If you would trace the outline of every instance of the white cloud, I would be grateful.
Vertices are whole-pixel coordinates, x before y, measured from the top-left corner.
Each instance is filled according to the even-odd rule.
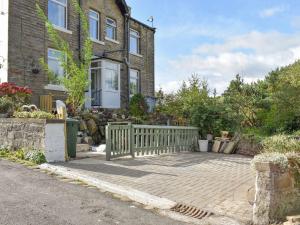
[[[163,70],[158,71],[157,76],[157,85],[163,88],[164,91],[169,92],[176,91],[180,86],[183,80],[187,80],[194,72],[207,79],[211,88],[216,88],[218,93],[222,93],[233,78],[238,73],[244,76],[246,82],[251,82],[264,77],[267,73],[276,68],[292,63],[300,58],[300,34],[284,34],[276,32],[261,33],[261,32],[254,31],[243,35],[233,36],[227,39],[221,44],[204,44],[195,49],[189,54],[180,56],[167,62]]]
[[[263,10],[259,13],[260,17],[264,18],[271,17],[279,13],[286,11],[287,7],[288,6],[283,5],[281,6],[276,6],[269,8]]]

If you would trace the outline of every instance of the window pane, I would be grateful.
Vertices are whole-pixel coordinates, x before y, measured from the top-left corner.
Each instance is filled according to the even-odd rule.
[[[135,70],[130,70],[130,95],[133,95],[139,93],[139,72]]]
[[[135,53],[138,54],[139,52],[139,43],[138,38],[134,37],[131,36],[130,39],[130,51],[131,53]]]
[[[61,65],[60,59],[61,55],[61,52],[57,51],[56,51],[49,49],[48,52],[48,66],[50,70],[54,73],[55,77],[56,78],[65,76],[64,75],[64,70],[62,66]],[[51,83],[56,84],[55,82],[53,83],[53,82]]]
[[[90,10],[89,15],[89,16],[94,18],[97,19],[99,18],[99,14],[97,12]]]
[[[107,69],[105,69],[105,82],[104,80],[105,89],[110,90],[118,91],[119,89],[118,72],[113,70]]]
[[[61,27],[66,28],[66,7],[60,4],[53,1],[49,0],[48,5],[48,17],[50,22],[57,26]]]
[[[107,25],[106,30],[106,37],[107,37],[114,40],[116,39],[115,31],[115,27],[113,27],[109,25]]]
[[[98,40],[99,39],[98,30],[99,28],[98,21],[94,19],[90,18],[90,24],[89,22],[90,30],[90,34],[91,38]]]

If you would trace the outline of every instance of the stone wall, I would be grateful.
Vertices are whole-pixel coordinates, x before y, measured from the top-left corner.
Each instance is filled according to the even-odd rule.
[[[272,163],[266,163],[258,162],[255,164],[256,174],[256,190],[255,201],[253,209],[253,221],[255,225],[267,225],[273,222],[284,219],[288,215],[294,214],[296,215],[300,213],[300,185],[299,177],[296,176],[295,171],[288,169],[282,169],[279,165]]]
[[[239,142],[236,153],[239,154],[243,155],[254,156],[258,154],[261,150],[261,144],[254,140],[247,138],[242,138]]]
[[[39,150],[43,151],[45,155],[48,162],[63,161],[65,160],[65,142],[64,121],[58,120],[31,119],[26,119],[7,118],[3,119],[0,119],[0,148],[7,149],[14,151],[22,148],[30,150]]]

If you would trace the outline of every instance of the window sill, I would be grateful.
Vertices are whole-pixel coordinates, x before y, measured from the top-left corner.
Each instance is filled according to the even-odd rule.
[[[130,51],[130,55],[132,55],[138,57],[143,58],[143,55],[136,53],[131,53]]]
[[[61,86],[62,85],[46,84],[48,85],[44,86],[44,89],[48,90],[59,91],[66,92],[66,91],[65,87]]]
[[[91,41],[98,44],[103,45],[105,45],[105,42],[95,39],[91,38]]]
[[[116,40],[106,37],[105,36],[105,40],[112,42],[116,44],[120,44],[120,42]]]
[[[54,25],[52,26],[57,30],[65,33],[72,34],[73,32],[65,28]]]

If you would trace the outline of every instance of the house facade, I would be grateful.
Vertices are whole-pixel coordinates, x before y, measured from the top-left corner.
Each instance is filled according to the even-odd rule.
[[[93,59],[89,73],[90,86],[86,92],[87,99],[85,107],[118,108],[126,108],[132,95],[136,93],[140,93],[147,97],[154,97],[154,41],[155,29],[136,20],[131,17],[130,9],[124,0],[79,0],[81,7],[85,11],[89,21],[90,36],[93,43]],[[55,49],[48,37],[44,22],[38,16],[35,8],[36,0],[1,0],[0,11],[1,32],[0,64],[3,60],[0,75],[0,82],[12,82],[21,86],[27,86],[33,90],[33,103],[39,105],[41,95],[52,95],[55,100],[59,99],[64,100],[66,96],[64,88],[58,84],[52,82],[40,64],[40,59],[44,59],[56,76],[64,76],[64,71],[60,64],[59,59],[62,53]],[[68,42],[75,56],[79,59],[82,46],[82,38],[79,15],[75,11],[70,0],[40,0],[39,4],[62,37]]]

